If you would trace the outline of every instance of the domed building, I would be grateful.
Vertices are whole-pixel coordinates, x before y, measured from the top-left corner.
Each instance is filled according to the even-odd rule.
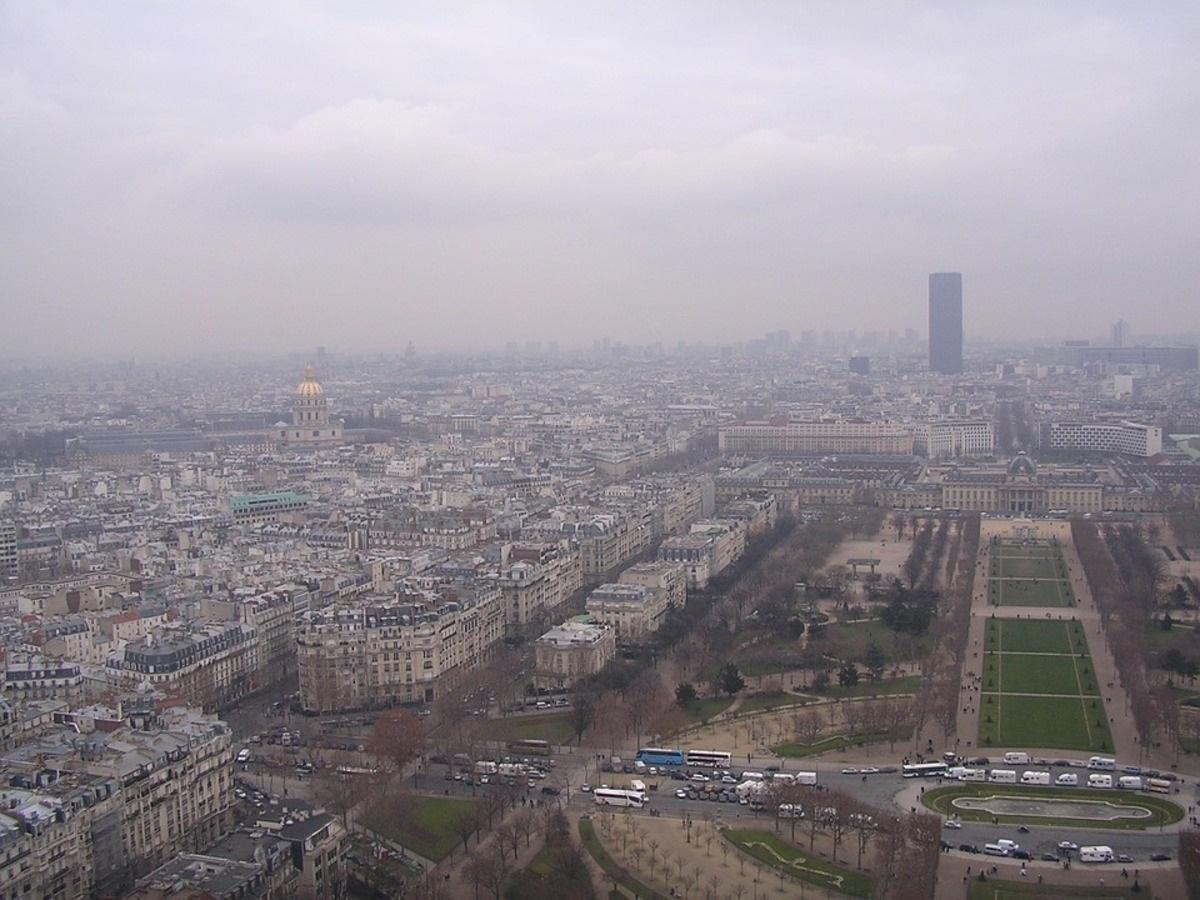
[[[344,438],[344,430],[341,422],[330,422],[326,398],[322,384],[316,379],[311,364],[305,366],[303,379],[297,386],[293,402],[292,424],[289,428],[283,423],[278,424],[276,433],[280,441],[286,444],[296,444],[307,445],[340,443]]]

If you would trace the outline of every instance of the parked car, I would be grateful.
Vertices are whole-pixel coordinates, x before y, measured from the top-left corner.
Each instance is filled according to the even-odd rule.
[[[589,783],[584,783],[580,785],[579,790],[584,793],[587,793],[591,791],[591,787]]]
[[[1130,855],[1126,854],[1118,854],[1117,861],[1121,863],[1132,863],[1134,860]]]
[[[980,852],[977,845],[969,843],[963,843],[958,846],[959,851],[968,853],[977,854]]]
[[[687,799],[688,795],[688,792],[681,788],[675,790],[674,794],[676,798],[681,799]]]
[[[951,829],[961,829],[963,826],[961,822],[954,819],[950,819],[944,822],[944,828]]]
[[[1161,862],[1169,861],[1173,858],[1169,853],[1157,852],[1150,855],[1150,861]]]
[[[856,767],[846,767],[841,770],[841,774],[846,775],[855,775],[859,774],[859,769]]]
[[[1069,841],[1061,841],[1058,845],[1058,849],[1061,851],[1065,851],[1070,852],[1079,850],[1079,844]]]
[[[541,786],[541,794],[549,796],[558,796],[560,792],[558,788],[550,785]]]

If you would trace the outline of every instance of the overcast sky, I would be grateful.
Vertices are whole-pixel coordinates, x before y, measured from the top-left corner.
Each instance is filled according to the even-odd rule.
[[[1120,314],[1140,332],[1200,329],[1200,13],[1195,3],[648,3],[431,3],[68,3],[0,0],[0,351],[11,357],[62,351],[92,354],[285,349],[322,343],[340,349],[497,343],[530,339],[589,342],[602,334],[631,341],[743,339],[776,328],[924,329],[927,272],[963,271],[968,333],[999,336],[1099,333]]]

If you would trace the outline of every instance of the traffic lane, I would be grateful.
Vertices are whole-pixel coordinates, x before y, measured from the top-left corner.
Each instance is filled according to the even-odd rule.
[[[1135,863],[1147,863],[1151,854],[1166,853],[1174,857],[1178,846],[1177,832],[1129,831],[1095,829],[1085,830],[1078,828],[1054,826],[1029,826],[1029,833],[1021,833],[1016,825],[997,825],[970,822],[965,823],[961,829],[943,829],[942,840],[956,850],[962,844],[976,845],[981,851],[984,845],[1003,838],[1015,841],[1036,860],[1044,853],[1057,853],[1059,842],[1068,841],[1081,846],[1098,845],[1111,847],[1116,854],[1126,854],[1133,858]],[[1072,854],[1072,865],[1079,864],[1078,852]]]

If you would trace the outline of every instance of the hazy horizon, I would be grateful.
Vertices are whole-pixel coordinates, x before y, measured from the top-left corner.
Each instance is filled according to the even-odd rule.
[[[0,277],[4,329],[0,350],[11,361],[31,358],[280,352],[321,343],[341,351],[486,346],[532,340],[581,346],[604,335],[630,343],[745,340],[771,330],[925,331],[927,273],[962,271],[966,333],[982,338],[1094,337],[1120,316],[1139,334],[1200,332],[1200,170],[1199,18],[1190,4],[988,4],[959,9],[927,5],[616,5],[534,5],[501,12],[474,6],[394,9],[388,5],[222,4],[193,8],[0,3],[0,127],[3,140]]]

